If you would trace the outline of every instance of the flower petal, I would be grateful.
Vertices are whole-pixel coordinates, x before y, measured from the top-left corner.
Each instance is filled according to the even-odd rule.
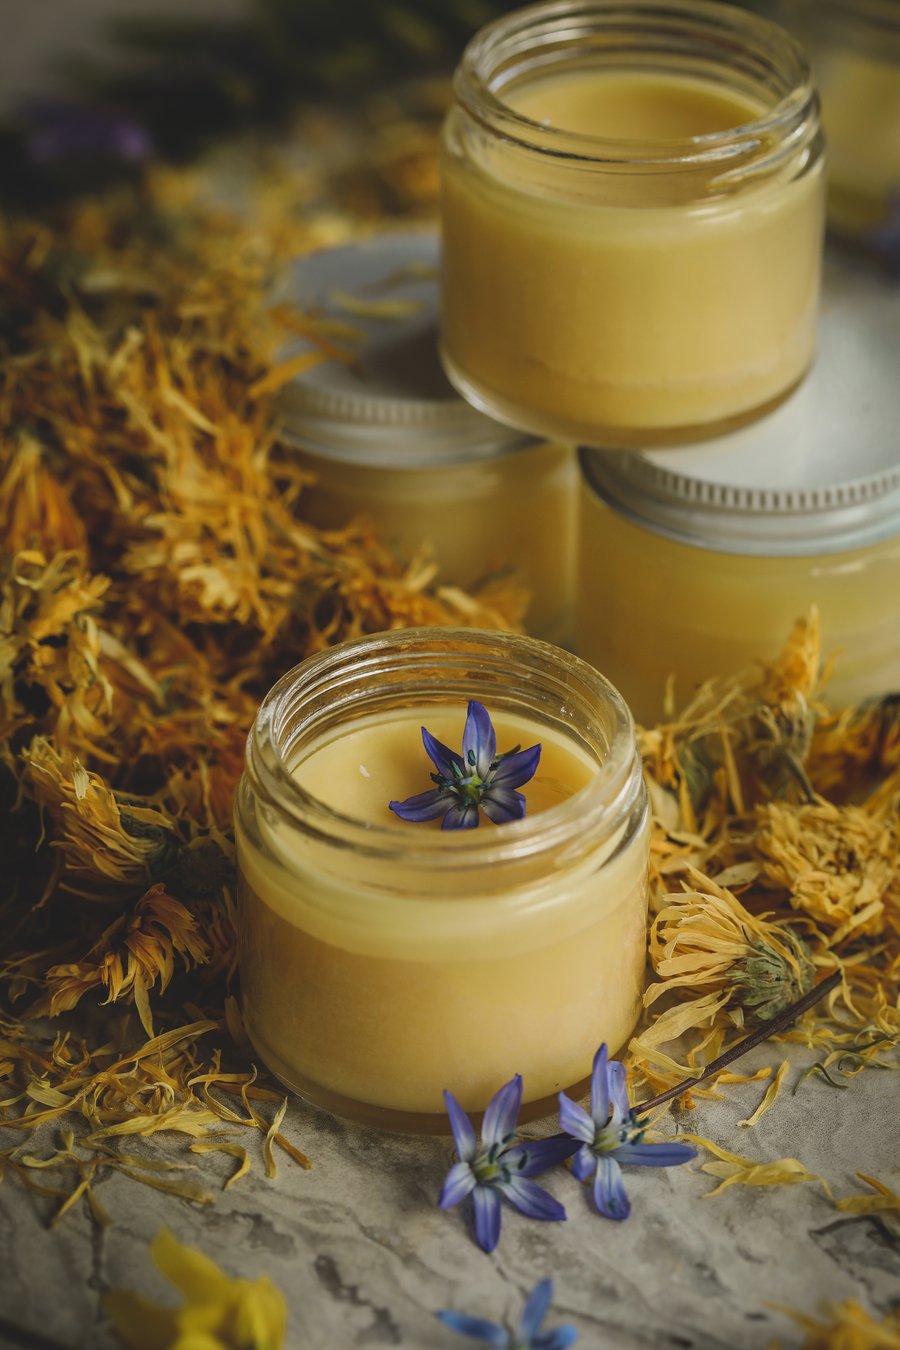
[[[482,1141],[484,1146],[488,1148],[505,1142],[514,1131],[522,1097],[522,1077],[517,1073],[509,1082],[505,1084],[494,1094],[485,1111],[482,1128]]]
[[[483,793],[480,803],[481,808],[486,816],[495,824],[501,824],[524,818],[526,811],[526,801],[523,795],[510,789],[496,789],[492,786]]]
[[[516,788],[528,782],[534,775],[538,767],[542,747],[540,743],[527,749],[514,752],[502,757],[497,767],[491,776],[491,785],[509,788]]]
[[[474,767],[480,778],[486,779],[496,752],[496,735],[489,715],[485,707],[474,699],[468,703],[468,711],[463,735],[462,750],[467,773],[471,771],[470,753],[474,755]]]
[[[600,1129],[606,1126],[609,1118],[609,1092],[607,1067],[608,1063],[608,1047],[604,1041],[600,1046],[594,1057],[592,1069],[590,1097],[592,1119]]]
[[[469,1195],[476,1185],[476,1178],[468,1162],[460,1161],[452,1166],[444,1182],[438,1200],[439,1207],[445,1210],[454,1207]]]
[[[436,1317],[445,1325],[456,1332],[494,1347],[498,1350],[508,1350],[509,1344],[508,1334],[504,1328],[483,1319],[471,1317],[467,1315],[444,1310],[436,1312]]]
[[[478,1184],[472,1193],[474,1202],[476,1239],[480,1247],[486,1252],[494,1251],[499,1239],[501,1223],[501,1206],[500,1197],[496,1189]]]
[[[607,1078],[609,1096],[612,1103],[614,1117],[618,1120],[626,1120],[630,1112],[630,1105],[627,1091],[626,1072],[624,1064],[618,1061],[610,1061],[608,1065]]]
[[[515,1171],[517,1175],[528,1177],[535,1176],[564,1161],[575,1153],[579,1146],[578,1140],[565,1135],[558,1135],[542,1140],[529,1140],[505,1151],[503,1155],[504,1162]]]
[[[518,1211],[530,1218],[547,1221],[558,1221],[567,1219],[564,1207],[544,1190],[532,1181],[517,1175],[508,1180],[495,1183],[496,1188],[506,1196]]]
[[[458,1156],[463,1162],[470,1162],[474,1159],[477,1149],[477,1139],[475,1131],[468,1117],[452,1093],[445,1089],[443,1095],[446,1109],[449,1119],[452,1133]]]
[[[621,1221],[629,1216],[631,1207],[625,1189],[621,1171],[618,1163],[608,1154],[597,1157],[597,1170],[594,1182],[594,1199],[599,1212],[612,1219]]]
[[[676,1143],[620,1144],[610,1151],[610,1156],[622,1163],[630,1165],[661,1166],[675,1166],[688,1162],[697,1156],[695,1150],[687,1145]]]
[[[566,1324],[548,1332],[542,1333],[532,1341],[532,1350],[566,1350],[575,1343],[578,1337],[577,1329],[571,1324]]]
[[[455,802],[454,795],[443,789],[436,788],[413,796],[403,801],[389,801],[389,809],[403,820],[414,822],[423,822],[444,814]]]
[[[572,1100],[565,1093],[559,1092],[560,1111],[559,1118],[561,1128],[570,1136],[587,1144],[593,1144],[596,1136],[596,1127],[594,1121],[583,1108]]]
[[[431,735],[423,725],[421,729],[422,739],[426,752],[440,775],[444,778],[453,781],[456,776],[454,772],[454,764],[464,775],[467,771],[462,757]]]
[[[460,804],[454,799],[446,814],[442,823],[442,830],[473,829],[479,826],[479,814],[477,805],[470,803]]]
[[[520,1341],[527,1343],[537,1334],[549,1308],[553,1292],[553,1284],[551,1279],[547,1278],[538,1283],[529,1295],[523,1310],[519,1325],[519,1337]]]
[[[597,1157],[589,1146],[585,1143],[578,1151],[573,1160],[572,1167],[572,1173],[578,1181],[585,1182],[595,1175],[597,1163]]]

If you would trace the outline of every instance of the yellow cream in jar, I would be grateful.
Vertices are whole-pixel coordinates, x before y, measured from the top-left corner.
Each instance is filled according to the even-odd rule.
[[[458,103],[446,123],[442,152],[443,287],[442,352],[450,378],[477,407],[525,429],[597,445],[653,445],[711,433],[758,412],[779,399],[804,376],[814,352],[823,216],[822,164],[812,89],[791,92],[792,116],[773,112],[770,95],[720,71],[702,77],[671,62],[651,69],[591,50],[581,63],[556,71],[552,54],[517,75],[490,80],[491,57],[500,62],[504,46],[497,34],[468,60],[479,73],[468,81],[466,59],[457,78]],[[685,14],[711,9],[734,15],[729,6],[685,6]]]
[[[617,770],[619,788],[604,783],[619,749],[605,763],[565,727],[488,702],[500,751],[541,742],[538,774],[520,789],[528,802],[526,819],[497,827],[483,819],[477,831],[441,831],[439,821],[417,824],[397,820],[387,804],[429,789],[433,767],[422,746],[420,726],[458,750],[466,704],[430,702],[333,721],[329,730],[313,739],[290,772],[288,791],[312,801],[316,829],[299,829],[267,804],[264,786],[247,767],[236,808],[241,917],[241,980],[245,1023],[263,1059],[289,1086],[326,1108],[377,1123],[417,1129],[444,1129],[442,1090],[449,1087],[469,1111],[482,1111],[498,1086],[517,1072],[523,1074],[525,1103],[535,1105],[588,1076],[593,1054],[603,1039],[613,1048],[624,1044],[638,1015],[646,949],[648,825],[639,761],[631,748]],[[597,810],[607,790],[625,804],[620,815],[598,828]],[[510,639],[518,651],[530,640]]]
[[[825,691],[830,706],[841,707],[900,689],[900,533],[864,548],[806,556],[759,557],[700,548],[653,533],[615,513],[586,487],[582,489],[583,539],[580,574],[583,597],[578,616],[578,650],[583,657],[603,666],[622,691],[639,722],[650,727],[662,718],[667,680],[671,675],[676,707],[684,706],[703,681],[714,675],[728,675],[776,657],[795,621],[816,604],[821,618],[824,653],[836,659]],[[604,577],[602,598],[597,599],[597,580]]]
[[[415,561],[433,569],[429,584],[471,590],[495,581],[526,592],[525,624],[534,636],[566,644],[572,639],[577,473],[573,446],[537,441],[481,415],[458,397],[441,369],[437,348],[439,239],[433,230],[385,234],[299,258],[282,283],[281,302],[298,308],[313,334],[322,324],[345,359],[324,360],[311,338],[294,343],[283,355],[308,359],[312,364],[284,388],[280,402],[282,433],[311,479],[298,500],[302,519],[326,530],[364,521],[403,566]]]
[[[684,706],[702,680],[776,657],[795,621],[816,605],[820,613],[824,655],[836,657],[825,694],[834,707],[892,693],[900,687],[900,446],[897,439],[897,354],[900,350],[900,304],[878,274],[843,251],[829,251],[826,261],[819,357],[810,378],[768,418],[704,444],[635,454],[582,450],[576,642],[578,653],[608,673],[642,723],[652,726],[662,715],[667,676],[674,676],[675,706]]]

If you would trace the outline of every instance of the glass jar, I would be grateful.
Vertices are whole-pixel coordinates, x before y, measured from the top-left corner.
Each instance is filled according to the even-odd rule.
[[[662,716],[666,677],[673,674],[676,705],[686,703],[699,683],[714,674],[729,674],[777,654],[796,620],[818,605],[825,653],[836,657],[825,695],[834,707],[900,689],[900,447],[898,443],[897,354],[900,349],[900,305],[873,274],[840,261],[837,253],[827,260],[819,358],[809,380],[765,422],[696,447],[635,455],[582,451],[580,586],[576,628],[577,651],[609,673],[642,723],[652,725]]]
[[[240,901],[240,970],[245,1024],[261,1058],[292,1091],[333,1112],[387,1128],[446,1133],[442,1089],[450,1088],[468,1111],[481,1112],[497,1088],[519,1071],[530,1115],[547,1110],[556,1091],[585,1079],[601,1040],[615,1050],[625,1042],[638,1016],[645,958],[649,830],[646,796],[630,713],[614,688],[585,663],[533,639],[485,631],[421,629],[378,635],[329,649],[288,673],[265,698],[250,736],[235,809]],[[462,714],[473,697],[485,704],[497,727],[500,750],[513,732],[525,744],[540,741],[550,761],[542,788],[551,804],[509,824],[452,832],[400,821],[386,808],[399,718],[422,760],[422,789],[428,789],[430,764],[421,748],[420,721],[440,736],[448,713]],[[357,804],[369,776],[376,783],[374,815]],[[346,757],[347,775],[313,758],[322,752]]]
[[[443,133],[441,163],[443,240],[442,357],[451,380],[474,406],[519,428],[592,445],[631,447],[698,438],[762,413],[801,380],[812,361],[819,285],[823,212],[823,154],[817,100],[806,59],[793,38],[766,20],[714,0],[558,1],[520,9],[484,28],[467,47],[454,80],[455,101]]]
[[[900,0],[784,0],[785,16],[810,51],[821,96],[823,117],[829,148],[828,214],[830,223],[847,235],[865,237],[893,223],[895,232],[900,232]]]
[[[441,370],[436,343],[438,239],[431,231],[388,235],[308,255],[294,264],[279,297],[299,309],[313,330],[284,351],[285,358],[317,353],[315,324],[346,357],[316,363],[284,389],[280,407],[284,438],[296,447],[299,464],[313,476],[300,501],[304,519],[321,528],[340,528],[363,516],[373,524],[380,539],[405,563],[421,556],[436,566],[435,583],[471,589],[488,580],[505,577],[528,592],[527,626],[535,636],[561,643],[571,642],[574,580],[577,471],[573,446],[537,441],[481,415],[455,393]]]

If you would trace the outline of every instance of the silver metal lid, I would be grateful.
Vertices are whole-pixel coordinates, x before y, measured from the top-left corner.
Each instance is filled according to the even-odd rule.
[[[641,453],[581,450],[584,474],[600,496],[619,511],[658,532],[699,547],[726,552],[765,555],[804,555],[862,547],[900,532],[900,291],[863,259],[832,250],[827,252],[817,358],[808,378],[777,409],[760,420],[728,435],[686,447]]]
[[[298,446],[331,459],[389,467],[426,467],[488,458],[535,443],[533,439],[498,423],[470,407],[451,386],[441,367],[437,350],[439,241],[435,231],[384,234],[361,242],[311,253],[293,262],[274,294],[275,301],[327,320],[337,320],[356,331],[356,340],[330,339],[351,354],[351,361],[329,359],[312,366],[284,387],[279,403],[283,435]],[[279,352],[279,361],[317,350],[313,342],[300,337]]]

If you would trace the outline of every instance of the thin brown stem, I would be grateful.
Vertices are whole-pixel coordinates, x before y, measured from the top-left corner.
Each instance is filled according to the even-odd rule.
[[[705,1067],[702,1073],[696,1077],[687,1079],[645,1102],[637,1104],[634,1109],[639,1114],[645,1114],[652,1109],[680,1095],[703,1082],[765,1040],[785,1029],[839,983],[842,977],[842,970],[836,970],[772,1020],[763,1024]]]

